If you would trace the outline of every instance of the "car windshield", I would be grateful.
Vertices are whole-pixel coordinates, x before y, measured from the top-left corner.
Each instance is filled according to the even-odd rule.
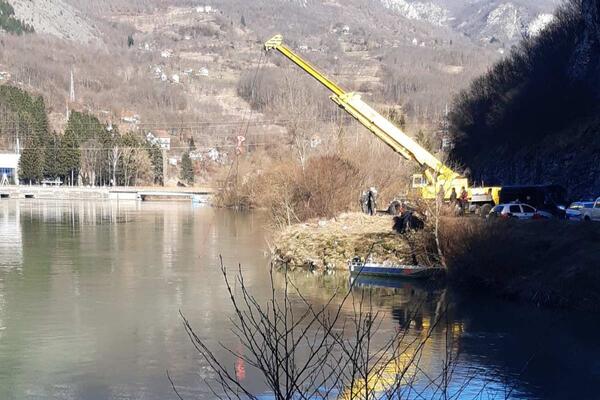
[[[583,208],[583,204],[581,203],[572,203],[569,208],[572,209],[577,210]]]
[[[503,205],[499,205],[495,207],[492,210],[492,212],[497,213],[501,213],[504,207]]]

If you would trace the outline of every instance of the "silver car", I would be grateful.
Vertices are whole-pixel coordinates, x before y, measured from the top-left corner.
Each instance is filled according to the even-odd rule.
[[[582,209],[589,209],[594,207],[594,201],[579,201],[573,203],[567,208],[566,213],[566,217],[568,220],[581,221],[582,219]]]
[[[516,203],[502,204],[493,207],[487,217],[489,219],[493,218],[508,219],[530,220],[531,219],[543,219],[548,217],[546,213],[540,212],[533,207],[527,204],[514,202]]]

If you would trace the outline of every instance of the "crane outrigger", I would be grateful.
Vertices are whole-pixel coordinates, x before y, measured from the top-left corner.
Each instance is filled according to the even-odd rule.
[[[312,65],[290,49],[284,44],[282,35],[276,35],[265,43],[265,51],[276,50],[303,70],[332,92],[330,99],[353,117],[376,136],[404,158],[418,163],[423,170],[423,174],[413,175],[412,186],[421,190],[421,196],[425,199],[434,199],[443,190],[444,198],[448,199],[453,187],[458,194],[463,187],[467,189],[472,203],[479,205],[488,204],[497,199],[500,188],[471,188],[468,179],[449,167],[428,151],[391,122],[362,100],[360,94],[353,92],[347,92],[320,72]]]

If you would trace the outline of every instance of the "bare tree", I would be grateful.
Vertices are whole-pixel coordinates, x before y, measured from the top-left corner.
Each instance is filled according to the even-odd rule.
[[[116,173],[118,165],[123,153],[123,148],[116,143],[109,152],[109,160],[112,172],[112,183],[111,181],[112,186],[117,185],[117,177]]]
[[[419,389],[442,391],[446,376],[431,378],[418,369],[422,351],[445,311],[445,305],[440,305],[434,321],[424,334],[411,337],[408,333],[409,322],[393,332],[379,330],[385,316],[374,308],[370,291],[355,290],[352,283],[347,289],[337,291],[318,307],[302,294],[285,269],[281,274],[283,278],[282,287],[278,289],[275,280],[276,271],[270,270],[271,293],[267,301],[261,304],[249,291],[239,266],[234,276],[230,276],[221,259],[221,269],[234,313],[230,319],[233,332],[243,346],[243,354],[223,344],[219,346],[236,357],[241,357],[245,363],[262,375],[274,399],[323,399],[336,398],[368,400],[378,398],[402,398],[408,390],[419,395]],[[245,386],[209,346],[205,339],[197,334],[189,321],[182,315],[185,329],[196,349],[214,373],[214,381],[204,381],[217,399],[257,399],[256,395]],[[420,389],[415,384],[418,379],[422,385]],[[176,393],[176,385],[168,374]]]
[[[81,163],[80,176],[84,183],[95,185],[97,174],[100,164],[100,143],[95,137],[84,142],[81,147]]]

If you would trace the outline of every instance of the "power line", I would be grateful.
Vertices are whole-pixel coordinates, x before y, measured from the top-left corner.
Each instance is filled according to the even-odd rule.
[[[314,117],[313,118],[291,119],[265,120],[256,120],[248,122],[243,120],[239,121],[211,121],[186,122],[179,124],[172,124],[166,125],[162,123],[142,123],[136,124],[124,122],[121,122],[121,125],[134,125],[138,128],[153,127],[154,129],[171,130],[193,128],[199,127],[222,126],[244,126],[249,124],[253,126],[264,125],[283,125],[288,123],[309,122],[333,122],[333,120],[324,120],[320,118]],[[14,124],[18,122],[22,122],[25,120],[19,119],[20,120],[15,119],[9,120],[5,119],[1,121],[8,124]],[[87,123],[78,123],[77,126],[89,126],[98,127],[98,123]],[[100,123],[99,127],[104,128],[104,124]]]
[[[114,147],[66,147],[69,149],[76,149],[82,151],[90,150],[94,150],[103,151],[101,150],[111,151],[117,148],[121,150],[152,149],[156,147],[150,146],[116,146]],[[200,147],[196,147],[195,150],[210,150],[216,148],[232,148],[237,147],[237,144],[226,144],[222,145],[208,146]],[[245,143],[244,146],[248,147],[252,147],[271,146],[277,143]],[[41,150],[48,149],[48,147],[21,147],[21,150]],[[167,150],[188,150],[191,148],[188,146],[179,146],[175,147],[171,147]],[[55,146],[57,150],[61,148],[60,146]]]

